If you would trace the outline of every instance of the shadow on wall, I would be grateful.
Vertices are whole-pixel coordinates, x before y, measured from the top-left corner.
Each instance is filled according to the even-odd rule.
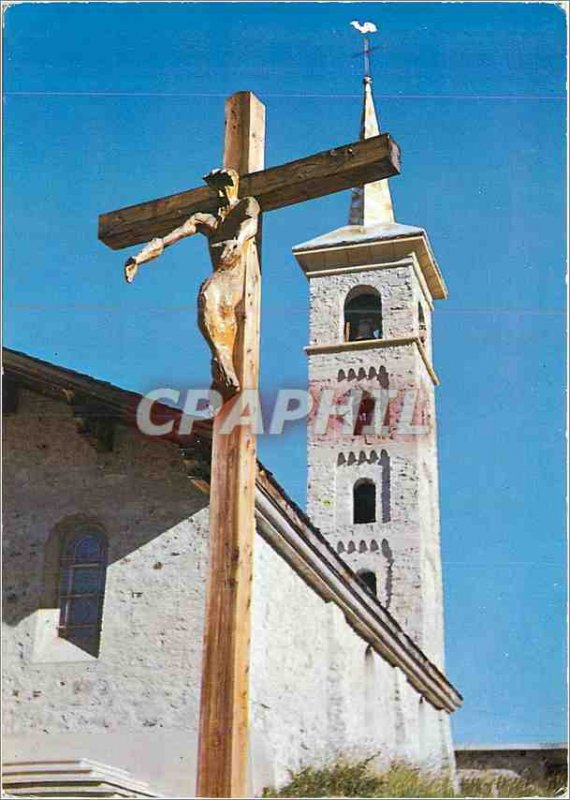
[[[93,503],[88,502],[89,495],[78,491],[76,507],[86,506],[95,513],[64,514],[55,525],[42,527],[42,508],[38,506],[37,497],[32,491],[29,498],[15,480],[11,490],[9,477],[6,482],[4,495],[5,507],[3,542],[3,622],[12,627],[39,609],[58,608],[64,570],[71,566],[66,561],[65,546],[76,531],[98,532],[105,537],[107,550],[107,566],[120,561],[182,522],[191,518],[207,507],[209,498],[197,490],[191,484],[175,445],[152,443],[153,447],[166,448],[162,465],[163,477],[140,475],[145,447],[143,442],[139,462],[131,471],[123,462],[120,466],[124,478],[116,485],[105,479],[105,471],[112,469],[114,453],[104,454],[85,452],[85,461],[97,460],[99,486],[93,485],[93,495],[99,498]],[[73,471],[71,467],[67,485],[61,484],[62,507],[69,507],[69,495],[73,496]],[[91,575],[75,576],[73,590],[81,585],[86,592],[96,570],[90,569]],[[26,480],[43,481],[44,473],[34,474],[35,465],[31,462]],[[192,536],[200,536],[201,530],[208,531],[203,522],[187,532]],[[5,475],[10,472],[10,454],[5,446]],[[54,508],[45,508],[45,519],[54,519]],[[87,604],[82,602],[84,613],[88,613]],[[81,441],[81,446],[90,450],[89,445]],[[180,548],[188,548],[186,541]]]

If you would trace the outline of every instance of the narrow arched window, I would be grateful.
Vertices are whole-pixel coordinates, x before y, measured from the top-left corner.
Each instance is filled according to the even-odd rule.
[[[353,488],[353,522],[357,524],[373,522],[376,520],[376,488],[373,481],[367,479],[363,479],[356,482]]]
[[[364,392],[361,399],[356,417],[354,432],[355,435],[362,435],[364,428],[370,428],[373,424],[374,418],[375,400],[369,393]]]
[[[390,459],[386,451],[382,450],[380,458],[381,474],[381,500],[382,522],[388,522],[391,518],[391,486],[390,463]]]
[[[418,316],[419,330],[420,342],[425,343],[427,336],[427,329],[424,310],[421,302],[418,302]]]
[[[103,607],[107,560],[107,541],[103,532],[95,529],[86,528],[67,535],[63,540],[60,560],[58,601],[60,610],[59,635],[93,655],[98,655]]]
[[[344,335],[345,341],[354,341],[378,339],[382,338],[382,318],[381,299],[379,293],[371,287],[356,287],[347,296],[344,307]]]
[[[361,582],[365,585],[367,589],[375,595],[377,594],[377,579],[375,573],[370,570],[366,570],[362,569],[364,570],[360,570],[356,573]]]

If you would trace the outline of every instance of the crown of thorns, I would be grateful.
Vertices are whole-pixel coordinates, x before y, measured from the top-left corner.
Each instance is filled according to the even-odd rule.
[[[239,176],[237,172],[231,168],[215,169],[208,173],[203,179],[209,185],[216,188],[221,187],[234,185],[239,180]]]

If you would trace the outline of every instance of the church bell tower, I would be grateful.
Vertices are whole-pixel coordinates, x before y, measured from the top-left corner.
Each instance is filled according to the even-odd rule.
[[[435,391],[438,380],[432,360],[432,314],[435,300],[446,299],[447,290],[424,229],[396,222],[388,179],[354,188],[348,225],[299,245],[292,249],[308,280],[310,292],[310,342],[306,349],[309,365],[309,383],[317,409],[333,395],[335,409],[324,431],[311,418],[308,431],[308,513],[330,543],[430,658],[443,667],[443,606],[440,547]],[[380,134],[372,92],[372,80],[367,74],[363,82],[362,139]]]

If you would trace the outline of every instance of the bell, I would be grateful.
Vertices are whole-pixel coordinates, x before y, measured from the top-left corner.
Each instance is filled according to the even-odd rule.
[[[374,326],[373,321],[369,318],[363,318],[358,321],[356,333],[355,340],[368,340],[374,338]]]

